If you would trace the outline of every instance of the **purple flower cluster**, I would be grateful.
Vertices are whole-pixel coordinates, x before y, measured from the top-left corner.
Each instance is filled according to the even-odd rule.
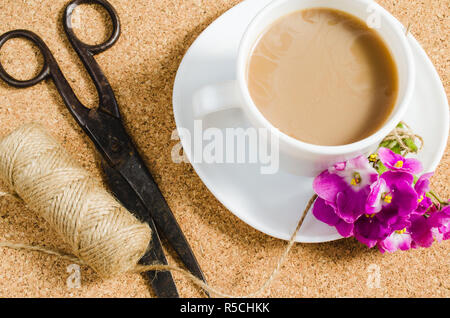
[[[335,227],[340,234],[345,237],[354,237],[371,248],[377,246],[381,252],[393,252],[397,250],[406,250],[419,247],[429,247],[435,241],[447,240],[450,236],[450,205],[442,208],[433,204],[427,193],[429,189],[429,179],[433,173],[425,173],[415,182],[414,176],[422,171],[422,164],[417,159],[407,159],[386,148],[380,148],[377,155],[382,163],[387,169],[380,175],[365,157],[361,156],[345,162],[341,162],[324,171],[314,179],[313,187],[318,196],[313,208],[313,214],[318,220]]]

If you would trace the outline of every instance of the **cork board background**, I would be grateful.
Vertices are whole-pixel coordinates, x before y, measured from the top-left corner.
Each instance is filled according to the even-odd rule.
[[[97,57],[115,92],[129,131],[134,138],[190,243],[210,284],[229,293],[244,294],[256,290],[267,278],[287,244],[256,231],[232,215],[208,191],[189,164],[172,164],[170,153],[175,142],[170,137],[175,127],[171,104],[172,88],[176,72],[184,53],[199,34],[217,17],[241,1],[235,0],[110,0],[120,15],[122,26],[122,36],[115,46]],[[435,244],[432,248],[382,255],[377,250],[369,250],[351,238],[324,244],[296,244],[277,278],[264,296],[275,297],[450,297],[449,243]],[[0,297],[154,297],[142,276],[127,274],[103,281],[89,268],[83,266],[81,288],[69,289],[66,283],[69,263],[52,256],[0,248]],[[95,149],[67,111],[52,82],[46,81],[34,87],[22,90],[10,88],[0,80],[0,136],[26,122],[36,121],[44,124],[84,167],[100,178],[101,174]],[[0,33],[19,28],[30,29],[41,36],[53,52],[63,72],[83,103],[94,107],[97,102],[96,91],[67,40],[62,28],[61,19],[66,0],[0,0]],[[412,23],[412,32],[423,46],[439,72],[448,96],[450,92],[449,0],[432,1],[380,0],[381,4],[391,12],[405,25]],[[21,203],[11,198],[0,198],[0,240],[16,241],[67,250],[66,246],[47,224]],[[20,78],[28,78],[37,71],[42,60],[30,44],[21,40],[12,40],[2,49],[0,57],[7,70]],[[82,6],[78,17],[83,28],[77,31],[81,38],[94,42],[106,36],[110,26],[105,14],[97,8]],[[432,185],[442,197],[450,198],[450,147],[447,151],[432,181]],[[174,274],[181,296],[196,297],[203,294],[179,274]],[[378,266],[381,280],[379,288],[369,288],[366,282],[374,265]],[[178,264],[176,258],[169,256],[169,263]],[[1,192],[7,189],[0,183]]]

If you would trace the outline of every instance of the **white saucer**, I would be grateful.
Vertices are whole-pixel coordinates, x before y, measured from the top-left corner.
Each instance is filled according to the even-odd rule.
[[[243,221],[258,230],[277,238],[288,240],[294,231],[299,218],[307,202],[312,195],[312,179],[291,175],[282,171],[273,175],[261,175],[258,164],[219,164],[195,163],[191,161],[194,169],[207,187],[223,205]],[[239,43],[244,31],[251,20],[270,0],[247,0],[232,8],[212,23],[195,41],[185,55],[176,76],[173,95],[173,104],[175,120],[178,128],[187,128],[193,136],[194,119],[192,111],[192,94],[198,89],[207,84],[226,80],[235,79],[235,59],[237,55]],[[445,150],[449,127],[448,103],[443,86],[435,69],[425,53],[413,36],[408,35],[417,67],[416,87],[413,102],[404,120],[419,134],[424,138],[425,146],[419,157],[428,172],[436,168]],[[296,238],[297,242],[324,242],[341,238],[334,228],[317,221],[310,212]],[[223,130],[229,127],[249,127],[248,122],[239,110],[229,110],[210,115],[203,119],[203,128],[216,127]],[[183,146],[187,147],[186,140],[181,139]]]

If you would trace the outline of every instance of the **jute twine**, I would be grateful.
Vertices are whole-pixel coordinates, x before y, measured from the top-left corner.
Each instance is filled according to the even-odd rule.
[[[110,277],[118,273],[132,270],[145,252],[151,239],[151,232],[149,226],[139,221],[105,190],[103,186],[75,161],[40,125],[28,124],[17,129],[0,141],[0,176],[9,186],[30,208],[43,217],[70,246],[73,254],[96,271],[101,276]],[[9,246],[24,249],[23,245],[17,244]],[[62,253],[52,252],[58,256]],[[38,250],[37,247],[27,249]],[[1,246],[8,246],[4,242]]]
[[[402,151],[405,156],[411,152],[417,153],[423,149],[424,143],[423,138],[419,135],[414,133],[412,130],[405,122],[401,121],[400,123],[403,127],[398,127],[394,129],[391,133],[384,138],[383,141],[396,141],[399,145]],[[416,144],[418,140],[420,143],[416,150],[412,151],[411,148],[406,145],[405,142],[406,139],[412,139]]]
[[[246,297],[255,297],[263,293],[271,284],[278,274],[290,251],[307,214],[318,195],[313,195],[307,204],[288,243],[271,274],[257,290],[249,294],[240,296],[229,294],[208,285],[184,269],[170,265],[138,265],[138,261],[143,254],[150,239],[150,229],[138,221],[81,168],[74,161],[40,126],[33,124],[19,128],[0,142],[0,174],[23,201],[43,216],[63,237],[73,248],[73,255],[43,247],[11,242],[0,242],[0,246],[20,250],[36,251],[53,255],[81,264],[90,266],[104,277],[123,272],[169,271],[180,272],[193,283],[213,295],[229,298]],[[413,133],[407,125],[403,123],[404,128],[397,128],[383,140],[397,140],[402,150],[409,151],[409,147],[402,142],[404,138],[420,139],[422,149],[423,141],[421,137]],[[0,192],[0,196],[15,196],[9,193]]]

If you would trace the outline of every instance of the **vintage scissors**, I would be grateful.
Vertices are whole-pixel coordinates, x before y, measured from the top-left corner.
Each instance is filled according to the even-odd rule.
[[[35,78],[23,81],[17,80],[10,76],[0,64],[0,77],[10,85],[20,88],[30,87],[48,78],[53,80],[65,104],[75,119],[92,141],[104,159],[103,166],[107,182],[111,190],[126,208],[133,212],[141,220],[147,222],[152,230],[152,238],[149,248],[139,263],[144,264],[168,264],[162,249],[158,233],[162,233],[188,269],[198,278],[205,281],[203,274],[194,255],[173,214],[130,137],[125,130],[114,93],[108,81],[93,56],[113,46],[120,36],[120,25],[119,18],[114,8],[106,0],[74,0],[66,6],[63,18],[63,24],[65,32],[71,44],[86,68],[97,89],[99,98],[99,106],[94,109],[87,108],[80,102],[62,73],[51,51],[39,36],[27,30],[16,30],[8,32],[0,36],[0,48],[11,38],[24,38],[29,40],[39,48],[44,58],[44,66],[40,72]],[[113,31],[108,40],[102,44],[96,45],[88,45],[79,40],[72,29],[72,15],[75,8],[81,4],[99,4],[109,13],[113,26]],[[179,297],[171,272],[160,272],[150,271],[145,273],[158,297]]]

